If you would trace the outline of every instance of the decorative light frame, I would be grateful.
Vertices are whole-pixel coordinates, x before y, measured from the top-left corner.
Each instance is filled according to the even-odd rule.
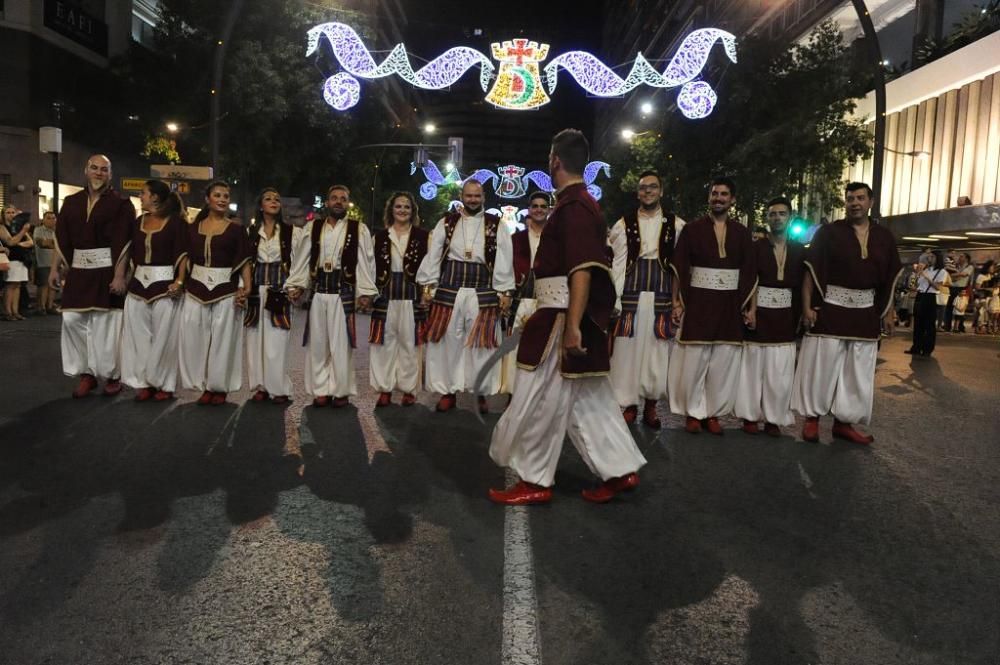
[[[549,193],[554,193],[555,188],[548,174],[540,170],[535,170],[525,173],[526,169],[516,165],[508,165],[495,171],[481,167],[465,178],[454,168],[445,175],[431,159],[421,169],[426,181],[419,186],[419,195],[426,200],[433,200],[437,195],[439,187],[474,180],[484,185],[490,182],[495,193],[500,199],[522,199],[529,191],[533,182],[536,189]],[[611,178],[611,165],[602,161],[592,161],[585,166],[583,174],[584,183],[588,186],[588,191],[595,200],[600,200],[604,192],[595,182],[602,171],[606,177]],[[410,174],[414,175],[417,170],[416,163],[411,163]]]

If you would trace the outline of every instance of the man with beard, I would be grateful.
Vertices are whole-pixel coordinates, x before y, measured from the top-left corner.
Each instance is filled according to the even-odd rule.
[[[675,249],[671,266],[675,274],[673,293],[673,322],[680,326],[669,366],[669,398],[672,412],[686,415],[685,429],[690,433],[699,433],[704,425],[712,434],[724,434],[718,418],[733,411],[745,324],[753,328],[753,312],[747,309],[756,283],[755,258],[750,231],[728,215],[736,196],[735,183],[730,178],[715,178],[710,185],[709,198],[710,214],[686,225]]]
[[[639,485],[638,469],[646,463],[620,416],[607,375],[610,369],[606,331],[615,300],[615,289],[606,253],[607,231],[597,202],[589,195],[581,174],[589,158],[589,145],[581,132],[567,128],[554,137],[548,164],[557,192],[557,204],[544,229],[534,264],[537,309],[525,325],[518,351],[517,388],[508,407],[495,428],[490,447],[491,459],[515,472],[521,480],[510,488],[489,490],[490,500],[509,506],[550,502],[555,472],[563,443],[567,434],[591,471],[603,481],[595,488],[583,490],[584,499],[600,504]]]
[[[58,289],[65,270],[65,284],[63,288],[61,348],[64,373],[69,376],[80,376],[80,383],[73,393],[74,398],[84,397],[96,387],[98,378],[106,379],[104,394],[111,396],[121,392],[119,360],[125,280],[115,277],[115,265],[127,260],[131,227],[136,215],[134,206],[111,187],[111,162],[105,155],[92,155],[85,166],[86,188],[64,200],[56,226],[56,260],[49,276],[49,288]]]
[[[793,425],[794,417],[790,409],[792,382],[795,367],[796,339],[800,315],[800,290],[804,267],[805,247],[786,236],[791,214],[791,203],[786,197],[777,197],[770,202],[767,209],[768,235],[754,242],[758,287],[750,303],[756,327],[747,329],[742,354],[734,413],[743,420],[743,432],[754,435],[759,434],[759,421],[765,421],[764,432],[773,437],[781,436],[779,426]]]
[[[645,171],[640,175],[637,194],[640,206],[637,211],[628,213],[612,227],[609,240],[614,254],[613,270],[616,287],[620,300],[620,314],[611,333],[614,337],[610,379],[626,423],[631,424],[636,420],[638,399],[644,399],[643,424],[658,430],[661,424],[656,412],[657,400],[666,399],[669,352],[669,340],[673,335],[670,319],[672,306],[670,260],[684,221],[662,207],[662,185],[659,175],[653,171]]]
[[[802,434],[803,440],[816,442],[819,438],[819,417],[829,413],[834,416],[833,437],[868,446],[875,438],[853,429],[852,423],[870,424],[878,343],[883,330],[890,335],[894,327],[892,307],[895,284],[903,271],[893,233],[871,219],[872,191],[868,184],[853,182],[846,186],[845,198],[847,218],[821,228],[814,237],[806,254],[806,268],[802,288],[803,323],[807,331],[802,343],[793,388],[792,407],[806,418]]]
[[[305,289],[312,288],[313,293],[306,333],[308,347],[305,366],[305,385],[307,392],[314,395],[314,406],[344,407],[357,390],[352,351],[356,347],[355,312],[368,310],[373,296],[378,293],[374,283],[374,255],[372,238],[367,226],[347,217],[350,193],[346,186],[334,185],[327,190],[326,217],[307,223],[298,234],[291,272],[286,282],[289,297],[294,301],[300,300]]]
[[[475,180],[467,180],[462,187],[462,210],[448,215],[439,221],[431,235],[428,251],[418,272],[417,282],[422,288],[422,303],[429,308],[425,364],[425,382],[427,390],[442,393],[437,405],[437,411],[445,412],[455,408],[457,391],[474,391],[476,377],[499,344],[500,316],[509,313],[514,285],[511,237],[501,225],[498,217],[483,213],[483,186]],[[485,394],[496,394],[500,388],[500,366],[493,366],[485,386]],[[482,414],[488,411],[484,397],[480,397],[478,407]]]

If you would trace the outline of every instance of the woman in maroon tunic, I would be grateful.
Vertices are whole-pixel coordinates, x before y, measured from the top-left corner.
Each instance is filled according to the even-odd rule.
[[[188,260],[191,272],[181,316],[180,347],[180,370],[183,387],[202,391],[198,404],[222,405],[228,393],[241,388],[243,350],[242,317],[239,311],[245,304],[249,287],[238,287],[240,277],[244,285],[252,285],[250,262],[251,256],[246,234],[240,224],[228,218],[230,191],[227,182],[215,181],[206,188],[205,205],[188,229]]]

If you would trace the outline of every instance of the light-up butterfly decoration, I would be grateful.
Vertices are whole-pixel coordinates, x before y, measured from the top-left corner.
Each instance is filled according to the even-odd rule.
[[[426,200],[433,200],[437,195],[439,187],[454,184],[460,184],[473,179],[484,185],[490,183],[498,197],[504,199],[520,199],[528,193],[532,182],[538,190],[553,194],[555,189],[549,175],[541,170],[535,170],[525,173],[526,169],[515,165],[504,166],[495,171],[483,168],[477,170],[464,179],[455,168],[444,174],[431,159],[421,169],[426,181],[419,186],[419,195]],[[611,175],[610,164],[600,161],[591,161],[584,169],[583,177],[589,193],[596,200],[600,200],[603,194],[602,189],[594,183],[602,171],[609,179]],[[410,175],[416,174],[417,166],[411,162]]]
[[[548,57],[549,45],[521,39],[491,44],[491,53],[500,64],[499,73],[486,55],[471,47],[453,47],[417,70],[413,69],[405,46],[398,43],[381,63],[377,63],[354,29],[343,23],[331,22],[315,26],[308,31],[307,57],[318,50],[321,37],[326,37],[342,70],[325,80],[322,92],[327,103],[338,111],[348,110],[359,102],[361,89],[359,79],[374,79],[396,75],[416,87],[429,90],[440,90],[454,84],[470,69],[479,67],[479,82],[488,102],[499,108],[514,110],[530,110],[546,104],[557,86],[559,70],[565,70],[589,94],[599,97],[618,97],[642,85],[658,88],[679,88],[677,106],[686,117],[696,119],[707,117],[717,104],[717,94],[707,82],[698,79],[716,42],[721,41],[728,58],[735,63],[737,59],[735,35],[713,28],[698,29],[687,35],[663,72],[658,72],[640,52],[626,77],[622,78],[596,56],[584,51],[572,51],[556,56],[544,68],[544,87],[540,63]]]

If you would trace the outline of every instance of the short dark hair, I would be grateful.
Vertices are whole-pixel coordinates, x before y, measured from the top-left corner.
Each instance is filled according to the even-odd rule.
[[[849,182],[845,187],[845,193],[850,193],[862,189],[866,190],[869,198],[873,198],[873,191],[871,187],[866,183],[860,182]]]
[[[735,197],[737,193],[735,183],[732,178],[725,176],[720,176],[712,179],[709,185],[709,189],[719,185],[727,187],[731,195]]]
[[[549,194],[540,190],[536,190],[530,194],[528,200],[529,204],[536,199],[540,198],[545,200],[548,205],[551,205],[551,198]]]
[[[646,177],[656,177],[658,184],[662,185],[662,181],[661,177],[658,172],[652,169],[648,169],[641,172],[638,177],[637,182],[641,180]]]
[[[346,192],[349,199],[350,195],[350,189],[345,185],[338,184],[334,184],[327,189],[326,196],[329,199],[329,195],[334,191],[339,190]]]
[[[561,131],[553,137],[551,147],[552,154],[559,158],[566,172],[581,176],[589,160],[589,143],[584,135],[580,130],[568,128]]]
[[[783,205],[787,207],[790,212],[792,210],[792,206],[791,202],[787,197],[783,196],[779,196],[772,199],[768,202],[767,207],[768,208],[775,205]]]

